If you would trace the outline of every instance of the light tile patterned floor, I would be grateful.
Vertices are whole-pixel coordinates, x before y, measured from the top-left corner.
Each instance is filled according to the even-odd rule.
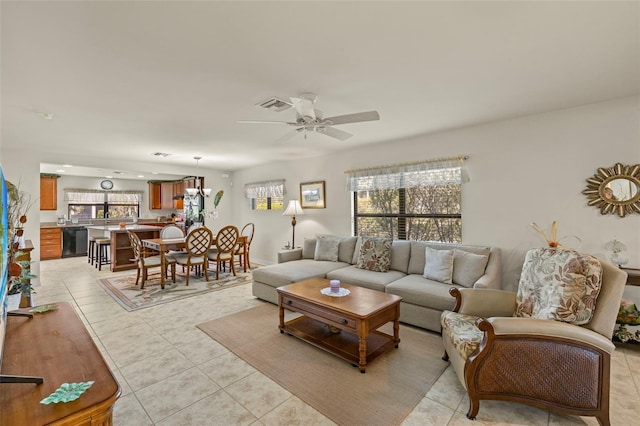
[[[97,279],[113,275],[107,270],[99,271],[87,264],[86,258],[72,258],[41,262],[40,280],[44,284],[37,288],[34,300],[36,304],[67,300],[74,306],[122,386],[122,395],[113,409],[115,426],[168,425],[330,425],[331,421],[195,328],[196,324],[252,307],[262,302],[252,297],[250,285],[236,287],[130,313],[121,308],[97,283]],[[559,415],[519,404],[483,401],[477,421],[472,422],[465,418],[468,400],[453,371],[449,367],[405,421],[403,425],[564,425],[597,424],[596,419]],[[621,347],[615,351],[612,362],[611,419],[613,425],[637,424],[640,404],[640,345]]]

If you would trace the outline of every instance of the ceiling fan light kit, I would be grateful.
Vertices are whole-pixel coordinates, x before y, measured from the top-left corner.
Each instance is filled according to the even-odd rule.
[[[279,111],[287,108],[276,109],[271,105],[277,105],[277,101],[294,107],[296,111],[296,118],[295,122],[285,121],[271,121],[239,120],[238,123],[262,124],[281,124],[296,127],[296,131],[290,136],[292,137],[303,131],[305,139],[307,138],[307,132],[312,131],[343,141],[354,135],[347,132],[332,127],[332,126],[359,122],[372,121],[380,120],[379,112],[375,111],[362,112],[323,118],[323,112],[314,108],[317,99],[317,95],[308,92],[299,94],[299,97],[290,97],[291,103],[282,100],[275,97],[256,105],[269,109]]]

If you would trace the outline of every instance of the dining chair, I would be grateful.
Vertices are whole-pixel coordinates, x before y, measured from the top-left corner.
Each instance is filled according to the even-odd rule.
[[[250,269],[249,255],[250,245],[252,241],[254,233],[255,225],[252,223],[245,224],[240,233],[241,236],[246,237],[245,241],[240,241],[236,244],[235,255],[238,256],[237,261],[239,265],[243,267],[244,272],[248,271],[247,270],[247,263]]]
[[[238,228],[234,226],[230,225],[222,228],[217,234],[215,242],[215,247],[208,251],[208,257],[209,259],[216,262],[216,280],[219,280],[219,272],[222,265],[228,261],[229,261],[233,275],[236,276],[234,261],[234,257],[239,234]]]
[[[160,234],[160,238],[164,239],[183,238],[184,238],[184,233],[182,229],[175,225],[166,225],[161,229]]]
[[[149,255],[147,250],[143,247],[139,237],[136,233],[127,230],[137,266],[137,272],[135,285],[137,285],[142,275],[141,289],[143,289],[148,276],[148,268],[159,267],[161,268],[160,273],[166,274],[168,270],[162,270],[162,261],[160,255]],[[169,255],[165,255],[165,259],[167,266],[171,266],[172,281],[175,283],[175,272],[176,262],[175,258]]]
[[[185,241],[185,252],[178,252],[173,255],[177,263],[187,268],[186,285],[188,286],[192,266],[202,266],[204,270],[206,280],[209,281],[208,272],[208,258],[207,254],[212,244],[213,238],[212,231],[208,228],[203,226],[191,230],[187,235]]]

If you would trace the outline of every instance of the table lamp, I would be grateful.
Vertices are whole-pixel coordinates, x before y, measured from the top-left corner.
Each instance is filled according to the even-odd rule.
[[[296,215],[303,215],[304,213],[301,207],[299,200],[290,200],[286,209],[283,213],[283,215],[288,216],[292,216],[291,222],[293,231],[292,234],[292,248],[295,248],[295,233],[296,219]]]

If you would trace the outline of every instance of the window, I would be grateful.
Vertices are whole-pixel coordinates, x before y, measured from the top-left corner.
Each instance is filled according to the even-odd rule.
[[[68,201],[68,211],[69,217],[75,216],[81,219],[108,218],[118,218],[139,217],[142,192],[138,191],[102,191],[75,189],[65,189],[66,197]]]
[[[269,181],[246,184],[245,187],[245,196],[249,201],[249,208],[252,210],[282,210],[284,202],[284,180],[272,180],[274,181]]]
[[[462,165],[464,157],[362,170],[348,171],[348,187],[353,193],[353,235],[383,236],[406,240],[420,240],[450,242],[461,242],[462,219],[461,210]]]

